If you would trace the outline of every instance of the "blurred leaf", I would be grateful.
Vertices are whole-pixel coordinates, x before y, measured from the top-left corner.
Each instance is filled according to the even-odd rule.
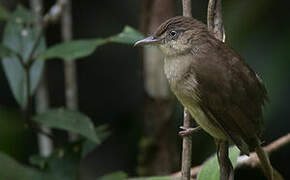
[[[126,26],[123,31],[117,35],[115,35],[111,37],[102,39],[102,38],[93,39],[85,40],[76,40],[68,42],[61,43],[53,46],[49,48],[44,52],[39,55],[39,59],[45,59],[60,58],[66,60],[73,60],[84,57],[88,56],[94,52],[96,48],[109,42],[123,43],[127,44],[131,44],[142,38],[143,38],[142,34],[136,30],[131,27],[127,26]]]
[[[9,13],[0,3],[0,20],[7,20],[9,17]]]
[[[45,172],[51,175],[53,180],[77,180],[80,164],[80,155],[79,150],[71,147],[67,148],[61,149],[57,149],[48,159],[47,157],[47,163],[46,161],[47,167],[45,168]]]
[[[93,39],[91,40],[77,40],[58,44],[49,48],[39,56],[40,59],[44,59],[59,58],[66,60],[72,60],[80,58],[85,57],[93,53],[97,47],[106,43],[106,40],[102,39]]]
[[[111,133],[108,131],[108,125],[104,124],[105,125],[100,125],[97,127],[95,129],[97,135],[101,141],[102,142],[109,137]]]
[[[201,170],[198,175],[198,180],[219,180],[220,177],[219,166],[216,154],[215,155],[205,162],[202,167]],[[233,167],[235,167],[237,160],[238,157],[240,153],[239,149],[235,146],[233,147],[231,147],[229,151],[229,156],[232,163]]]
[[[140,178],[129,178],[129,180],[176,180],[179,178],[167,177],[143,177],[145,178],[142,177]]]
[[[89,154],[91,152],[98,146],[101,144],[95,144],[97,143],[93,142],[92,141],[87,139],[83,143],[82,141],[82,146],[81,157],[83,158]],[[96,133],[98,138],[99,136],[100,141],[103,142],[110,134],[107,129],[109,127],[106,125],[101,125],[96,128]]]
[[[0,58],[9,57],[13,56],[14,52],[12,50],[1,44],[0,45]]]
[[[42,157],[38,155],[32,155],[31,157],[30,155],[29,162],[30,164],[38,167],[41,169],[44,169],[46,164],[46,160],[47,162],[46,158]]]
[[[29,25],[33,24],[35,19],[34,18],[32,13],[27,9],[21,5],[18,5],[16,9],[12,14],[10,17],[14,22],[15,23]],[[9,21],[11,20],[10,18]]]
[[[129,26],[125,26],[125,27],[122,32],[115,36],[110,37],[109,40],[112,42],[123,43],[128,44],[132,44],[141,39],[145,37],[140,33],[140,32]]]
[[[99,145],[94,142],[91,142],[93,141],[86,139],[88,140],[86,140],[82,142],[82,146],[81,157],[84,158],[98,146]]]
[[[52,179],[51,177],[43,173],[38,171],[35,169],[24,166],[19,163],[7,155],[0,152],[0,179],[7,180],[48,180]]]
[[[32,22],[32,16],[29,11],[20,6],[19,6],[9,19],[9,20],[5,27],[3,41],[3,45],[15,52],[19,54],[26,62],[28,57],[32,50],[34,44],[39,34],[39,29],[31,27],[28,23]],[[8,80],[10,87],[15,98],[18,103],[21,107],[25,106],[27,102],[26,93],[27,89],[26,85],[27,79],[26,81],[25,71],[17,57],[7,57],[2,59],[3,66],[5,74]],[[40,79],[43,67],[43,61],[36,61],[30,69],[30,83],[31,81],[30,94],[32,95],[35,90]],[[39,45],[34,53],[39,53],[45,49],[45,42],[43,37]]]
[[[122,172],[115,172],[104,176],[100,178],[97,179],[99,180],[126,180],[127,178],[127,177],[126,173]]]
[[[93,141],[93,142],[100,143],[100,140],[96,133],[94,126],[90,118],[83,114],[79,112],[60,108],[60,109],[51,110],[40,114],[34,117],[33,120],[46,126],[59,129],[66,130],[70,132],[77,133]]]

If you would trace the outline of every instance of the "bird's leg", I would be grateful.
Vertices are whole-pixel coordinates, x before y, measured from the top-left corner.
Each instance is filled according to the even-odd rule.
[[[234,180],[234,172],[233,167],[229,158],[228,154],[228,150],[229,146],[228,141],[221,140],[219,139],[215,139],[216,144],[217,148],[217,156],[219,164],[220,170],[220,180]]]
[[[179,135],[182,136],[189,136],[196,132],[197,131],[201,130],[201,127],[199,126],[192,128],[188,128],[183,126],[179,126],[181,127],[179,128],[183,130],[179,132]]]

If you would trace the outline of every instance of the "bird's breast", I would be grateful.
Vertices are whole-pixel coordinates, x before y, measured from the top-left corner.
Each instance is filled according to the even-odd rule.
[[[185,99],[186,97],[187,96],[193,97],[191,96],[195,94],[196,94],[197,82],[195,75],[195,74],[190,67],[191,67],[191,62],[192,64],[190,57],[186,56],[180,56],[176,57],[166,57],[165,60],[164,67],[164,71],[169,82],[171,88],[174,93],[178,96],[184,96]]]
[[[206,115],[199,106],[201,100],[199,95],[198,84],[194,70],[192,67],[192,61],[186,57],[170,58],[165,59],[164,69],[165,73],[170,85],[171,89],[183,106],[185,106],[189,111],[191,115],[200,126],[207,132],[216,138],[222,139],[226,139],[226,137],[222,131],[218,128],[213,125]]]

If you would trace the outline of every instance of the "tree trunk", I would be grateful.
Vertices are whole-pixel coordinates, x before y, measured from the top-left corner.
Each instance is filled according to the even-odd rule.
[[[144,115],[144,135],[140,149],[138,174],[143,175],[164,175],[169,173],[176,169],[179,156],[177,152],[177,139],[176,132],[171,124],[172,124],[172,117],[174,110],[175,101],[170,92],[166,77],[165,76],[163,70],[163,58],[159,50],[153,47],[148,48],[146,47],[143,52],[144,84],[146,95]],[[145,34],[150,34],[164,21],[174,15],[174,9],[175,5],[173,0],[142,0],[141,19],[141,31]]]

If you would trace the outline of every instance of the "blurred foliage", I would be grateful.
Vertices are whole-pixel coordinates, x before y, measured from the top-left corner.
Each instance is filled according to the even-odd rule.
[[[12,54],[14,54],[12,50],[1,44],[0,45],[0,57],[10,57],[14,55]]]
[[[0,143],[0,147],[1,151],[2,151],[9,154],[9,155],[21,160],[25,159],[23,157],[27,156],[29,152],[25,151],[22,150],[24,149],[28,150],[26,149],[29,147],[34,146],[34,142],[31,136],[32,134],[24,128],[24,124],[23,121],[20,121],[21,113],[17,109],[0,106],[0,139],[1,139]],[[29,139],[29,141],[26,140]]]
[[[79,112],[60,108],[61,109],[52,110],[39,114],[34,117],[33,118],[34,121],[43,125],[51,128],[55,128],[64,130],[82,135],[87,138],[95,142],[96,143],[100,143],[100,139],[98,138],[93,124],[91,120],[85,115]]]
[[[140,177],[142,178],[131,178],[128,180],[178,180],[179,178],[165,177],[146,177],[144,178]]]
[[[217,156],[215,153],[214,156],[213,156],[204,163],[201,169],[201,170],[198,175],[198,180],[219,180],[220,178],[220,172],[218,163]],[[240,153],[239,149],[235,146],[229,149],[229,157],[232,163],[233,167],[235,167],[237,160],[238,157]]]
[[[85,40],[78,40],[67,42],[62,43],[51,47],[44,52],[39,55],[39,59],[43,59],[60,58],[66,60],[73,60],[78,58],[82,58],[91,54],[95,51],[96,48],[107,43],[113,42],[120,43],[128,44],[132,44],[143,37],[142,34],[132,28],[128,26],[125,26],[124,30],[120,33],[111,37],[106,38],[102,38]]]
[[[60,58],[66,60],[78,59],[90,55],[98,47],[106,43],[113,42],[126,44],[130,44],[142,38],[141,34],[129,26],[125,27],[123,32],[108,38],[99,39],[77,40],[58,44],[51,47],[46,51],[45,40],[42,34],[43,29],[36,28],[33,15],[25,7],[20,6],[13,12],[11,16],[0,5],[0,19],[8,19],[3,36],[3,41],[0,45],[0,55],[5,73],[11,89],[16,100],[22,108],[26,107],[31,108],[27,104],[28,100],[33,94],[37,86],[40,79],[44,63],[41,59],[45,59]],[[63,144],[61,147],[56,148],[52,154],[47,158],[36,155],[30,157],[30,164],[38,168],[26,167],[4,153],[0,153],[0,179],[19,180],[17,179],[30,180],[47,180],[51,179],[58,180],[74,180],[78,179],[79,173],[79,167],[82,160],[104,140],[108,137],[107,126],[100,126],[96,128],[89,117],[79,112],[60,108],[62,109],[53,109],[35,116],[31,119],[38,124],[82,135],[83,137],[75,142]],[[127,177],[124,173],[116,173],[104,177],[101,179],[118,179]],[[31,91],[28,96],[26,92],[29,86]],[[26,75],[30,75],[30,81],[26,80]],[[25,111],[31,111],[31,109],[25,109]]]
[[[127,178],[127,174],[123,172],[115,172],[110,174],[109,174],[102,177],[98,178],[98,180],[126,180]]]
[[[7,20],[8,19],[10,14],[9,13],[0,3],[0,20]]]
[[[49,180],[53,179],[47,176],[43,173],[36,170],[37,169],[27,167],[20,164],[6,154],[0,153],[0,162],[1,160],[0,169],[0,179],[15,180]]]
[[[3,67],[11,89],[15,98],[21,107],[25,107],[27,103],[27,84],[26,73],[24,68],[21,62],[26,63],[28,62],[34,47],[35,41],[37,41],[38,35],[40,32],[40,30],[36,28],[31,26],[33,18],[31,13],[26,9],[19,5],[15,11],[10,17],[5,27],[4,32],[3,43],[2,47],[5,46],[11,50],[15,52],[13,57],[11,57],[11,52],[9,53],[9,57],[2,58]],[[40,79],[43,67],[43,61],[36,61],[29,70],[30,72],[30,96],[34,93]],[[45,45],[44,38],[40,38],[42,39],[36,49],[34,53],[39,53],[45,49]]]

